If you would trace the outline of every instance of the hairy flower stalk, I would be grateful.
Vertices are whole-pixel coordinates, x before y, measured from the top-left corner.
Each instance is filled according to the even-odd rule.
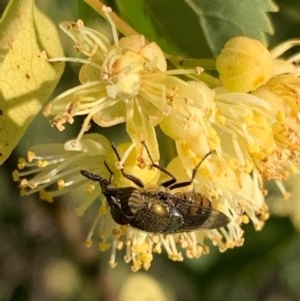
[[[146,42],[143,36],[135,35],[119,38],[114,24],[109,17],[109,9],[105,7],[105,14],[112,28],[113,44],[103,34],[84,26],[83,22],[63,22],[60,27],[73,39],[76,48],[85,58],[50,58],[49,61],[73,61],[83,64],[79,76],[80,84],[56,97],[44,108],[44,114],[51,118],[51,124],[61,130],[68,124],[73,124],[75,116],[86,116],[78,137],[64,145],[39,146],[34,148],[27,160],[22,159],[14,176],[16,181],[20,181],[21,194],[40,192],[42,198],[51,201],[56,197],[72,191],[79,204],[76,212],[82,216],[94,202],[99,202],[99,208],[85,243],[88,247],[96,240],[101,251],[111,250],[110,264],[113,268],[117,263],[117,253],[122,249],[125,253],[124,260],[132,265],[132,270],[149,269],[155,253],[166,252],[171,260],[182,261],[184,257],[197,258],[209,252],[209,241],[223,251],[243,244],[243,224],[251,221],[257,230],[261,230],[270,213],[265,201],[267,191],[263,184],[266,179],[275,181],[283,194],[287,196],[283,183],[292,173],[298,173],[299,141],[299,82],[298,55],[286,60],[278,59],[285,51],[299,43],[294,41],[279,46],[270,52],[260,42],[247,38],[238,37],[227,43],[217,60],[217,69],[222,83],[221,87],[210,87],[203,82],[196,80],[191,81],[181,75],[195,74],[197,70],[168,70],[165,56],[157,44]],[[88,170],[106,179],[111,187],[125,187],[136,186],[134,182],[124,177],[120,169],[140,180],[146,187],[137,189],[161,189],[160,184],[168,179],[167,175],[154,166],[141,141],[145,141],[155,164],[159,164],[160,155],[159,150],[164,148],[164,141],[158,141],[156,130],[157,126],[175,143],[177,154],[166,167],[179,183],[192,179],[194,169],[205,155],[214,150],[199,167],[192,184],[172,190],[172,194],[187,192],[199,193],[211,201],[212,208],[225,214],[230,220],[229,224],[221,228],[209,230],[197,229],[187,232],[171,234],[146,232],[127,225],[120,225],[112,218],[110,206],[101,191],[99,184],[88,180],[80,174],[80,170]],[[119,159],[112,150],[106,138],[97,134],[86,134],[92,122],[101,127],[109,127],[124,122],[131,141],[118,145]],[[253,50],[249,56],[248,52],[249,47]]]

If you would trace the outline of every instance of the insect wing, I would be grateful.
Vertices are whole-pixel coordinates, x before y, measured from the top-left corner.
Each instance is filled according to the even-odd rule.
[[[218,211],[211,208],[202,208],[201,211],[197,211],[197,213],[190,214],[188,213],[184,214],[184,219],[183,223],[179,229],[175,232],[186,232],[195,230],[200,229],[216,229],[225,226],[229,223],[229,220],[227,216],[221,212]]]
[[[195,230],[200,229],[214,229],[219,228],[225,226],[229,223],[229,218],[224,214],[214,209],[211,204],[210,200],[197,193],[190,193],[185,195],[181,198],[174,198],[173,201],[176,208],[182,215],[184,219],[182,226],[174,232],[186,232]]]
[[[229,222],[229,218],[223,213],[219,211],[213,209],[208,217],[200,227],[200,228],[205,229],[215,229],[226,226]]]

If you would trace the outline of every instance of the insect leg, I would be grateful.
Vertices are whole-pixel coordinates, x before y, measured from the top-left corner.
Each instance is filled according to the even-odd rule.
[[[135,184],[139,187],[142,188],[144,188],[144,185],[141,180],[132,175],[125,173],[124,168],[123,166],[120,170],[123,176],[134,183]],[[121,158],[115,145],[113,144],[111,144],[111,146],[119,162],[120,160],[121,162]]]
[[[141,141],[141,142],[145,148],[145,149],[153,167],[156,168],[170,177],[171,179],[166,181],[161,184],[161,186],[166,187],[166,188],[172,186],[177,180],[173,174],[172,174],[166,169],[162,167],[155,163],[150,153],[145,141]]]
[[[106,161],[104,161],[104,164],[106,168],[110,174],[110,176],[108,182],[111,183],[111,180],[113,176],[114,175],[112,171],[108,165]]]
[[[183,182],[175,183],[169,187],[172,191],[174,189],[188,186],[192,184],[196,176],[198,169],[205,159],[210,155],[216,151],[212,150],[205,155],[195,167],[192,172],[191,180]]]

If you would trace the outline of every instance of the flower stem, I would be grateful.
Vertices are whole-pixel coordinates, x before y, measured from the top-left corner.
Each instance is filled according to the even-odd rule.
[[[176,56],[168,56],[168,58],[175,66],[180,67],[178,66],[185,68],[194,68],[198,66],[200,66],[206,70],[214,70],[216,69],[215,64],[215,59],[211,59],[193,58],[183,58]]]
[[[135,34],[134,35],[138,34],[133,28],[120,18],[117,14],[112,11],[109,14],[111,18],[115,24],[119,32],[126,36]],[[97,12],[106,19],[105,14],[103,9],[106,7],[101,1],[97,0],[84,0],[84,2],[85,2],[90,6]]]
[[[195,59],[188,58],[184,58],[173,56],[168,55],[167,57],[170,62],[178,69],[182,68],[186,69],[188,68],[189,69],[199,67],[204,68],[205,71],[210,70],[210,71],[214,71],[216,70],[215,65],[215,59],[203,59],[199,58]],[[189,77],[200,80],[204,82],[211,87],[216,87],[221,85],[220,80],[216,77],[206,72],[201,72],[201,74],[199,75],[192,75]]]

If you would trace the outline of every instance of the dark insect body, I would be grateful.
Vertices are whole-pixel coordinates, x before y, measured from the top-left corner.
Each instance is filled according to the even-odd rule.
[[[192,175],[190,180],[185,182],[177,182],[176,178],[166,169],[154,163],[145,142],[142,142],[147,152],[149,158],[153,167],[168,175],[170,179],[164,182],[160,186],[153,188],[145,188],[141,180],[131,175],[127,174],[121,169],[122,175],[133,182],[138,187],[116,187],[110,184],[113,173],[105,162],[106,167],[111,175],[110,180],[85,170],[81,170],[82,175],[93,181],[99,182],[103,193],[106,198],[109,205],[111,214],[115,222],[121,225],[130,225],[134,227],[147,232],[168,234],[173,233],[187,232],[199,229],[213,229],[225,226],[229,223],[229,218],[221,212],[213,209],[210,200],[199,193],[193,191],[189,192],[180,192],[172,193],[172,190],[188,186],[192,184],[196,176],[197,170],[201,164],[211,153],[206,154],[193,170]],[[120,156],[115,146],[111,145],[119,161],[121,160]]]

